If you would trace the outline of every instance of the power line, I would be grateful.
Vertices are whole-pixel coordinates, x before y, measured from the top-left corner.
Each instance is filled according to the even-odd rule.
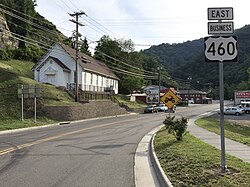
[[[94,21],[94,22],[102,27],[111,33],[119,38],[119,36],[115,34],[115,33],[104,26],[98,22],[94,20],[94,19],[87,15],[86,15],[90,20]]]
[[[26,37],[23,36],[13,32],[9,31],[6,29],[1,29],[7,31],[7,33],[9,33],[19,37],[22,38],[30,40],[32,42],[37,42],[37,43],[42,45],[45,46],[49,47],[51,46],[46,43],[40,42],[30,38]]]
[[[68,13],[61,5],[56,2],[56,0],[53,0],[58,6],[59,7],[65,12]]]
[[[115,62],[119,62],[131,68],[133,68],[137,70],[142,71],[146,73],[148,73],[152,75],[157,75],[158,77],[158,73],[145,70],[135,66],[129,64],[115,58],[110,56],[111,55],[108,55],[105,53],[99,50],[96,50],[96,51],[109,58],[110,59],[114,60]],[[93,49],[95,48],[89,47],[92,49]],[[93,42],[97,42],[95,41],[90,41]]]
[[[56,35],[58,35],[58,32],[53,31],[45,27],[44,27],[32,22],[32,21],[26,19],[10,12],[5,10],[1,8],[0,7],[0,11],[1,11],[6,14],[8,14],[8,15],[16,18],[22,21],[32,25],[33,26],[34,26],[42,30],[50,33]]]
[[[135,74],[135,73],[123,70],[117,69],[110,67],[112,70],[113,71],[118,72],[116,73],[121,73],[122,74],[131,76],[141,78],[152,80],[159,79],[156,77],[152,77],[144,76],[139,74]]]
[[[71,11],[75,11],[69,6],[68,7],[68,3],[67,5],[64,0],[62,0],[60,1],[64,3],[63,4],[67,6]]]
[[[98,50],[96,51],[100,52],[105,56],[115,61],[120,62],[125,65],[129,67],[134,68],[134,69],[147,72],[151,74],[155,74],[155,73],[147,71],[143,69],[141,69],[137,67],[133,66],[122,61],[108,55]]]
[[[5,13],[20,20],[37,27],[48,32],[52,32],[54,34],[59,34],[54,32],[53,32],[47,28],[43,27],[40,26],[32,22],[31,21],[19,16],[12,13],[6,10],[0,8],[1,11]],[[43,47],[45,46],[50,47],[50,46],[44,43],[39,42],[35,40],[22,36],[15,33],[11,33],[16,36],[13,38],[15,38],[21,41],[25,41],[30,44],[36,45],[39,44],[44,46],[41,46],[41,48],[47,49],[49,48]],[[148,72],[139,68],[128,64],[114,58],[110,56],[105,54],[106,53],[101,53],[105,56],[112,59],[113,60],[118,61],[122,63],[123,63],[123,64],[136,69],[141,71]],[[150,74],[154,74],[155,73],[149,72]]]
[[[43,38],[44,39],[48,40],[46,41],[56,42],[58,42],[49,38],[47,38],[42,35],[40,35],[29,30],[27,30],[27,32],[32,33],[32,34]],[[16,26],[24,29],[27,29],[25,28],[10,21],[6,20],[7,22],[8,23]]]
[[[128,71],[126,70],[114,67],[108,67],[113,71],[127,75],[141,78],[153,80],[151,79],[157,79],[157,76],[153,76],[141,74],[137,72],[138,73]],[[31,45],[37,46],[38,44],[40,48],[47,50],[51,49],[45,46],[47,45],[43,46],[39,45],[40,44],[44,45],[44,43],[39,42],[35,40],[25,37],[22,36],[18,34],[12,32],[8,32],[14,35],[16,36],[13,36],[11,35],[9,36],[20,41],[23,41]],[[56,49],[54,52],[59,54],[67,56],[67,54],[63,53],[65,51]],[[5,35],[7,34],[6,32]],[[36,42],[38,43],[33,43]],[[49,46],[48,44],[47,46]]]
[[[71,4],[72,5],[78,10],[80,9],[70,0],[68,0]]]
[[[23,13],[14,9],[0,3],[0,6],[4,7],[13,11],[19,14],[23,14],[22,15],[30,18],[44,23],[48,25],[54,26],[52,23],[46,22],[42,20],[31,16]]]

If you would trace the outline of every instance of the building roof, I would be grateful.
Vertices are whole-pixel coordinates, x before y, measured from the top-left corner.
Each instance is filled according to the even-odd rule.
[[[144,90],[159,89],[159,85],[151,85],[144,87]],[[163,90],[167,88],[163,86],[160,86],[160,90]]]
[[[81,67],[83,67],[84,70],[87,71],[106,76],[114,79],[119,80],[119,78],[108,68],[106,64],[97,60],[92,57],[88,56],[88,55],[81,52],[79,52],[78,55],[78,62]],[[72,49],[71,47],[61,43],[58,43],[58,45],[60,45],[75,61],[76,57],[76,53],[75,49]]]
[[[201,94],[206,95],[207,93],[202,91],[196,90],[178,90],[177,93],[180,94]]]

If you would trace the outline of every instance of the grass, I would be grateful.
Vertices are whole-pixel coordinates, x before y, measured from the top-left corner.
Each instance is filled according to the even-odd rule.
[[[6,130],[10,130],[15,129],[24,128],[38,126],[46,125],[55,123],[58,122],[47,118],[38,117],[36,122],[35,124],[34,119],[30,118],[31,119],[24,119],[24,121],[18,120],[10,120],[0,121],[0,131]]]
[[[188,133],[184,136],[182,142],[177,142],[173,135],[169,134],[163,127],[157,134],[155,138],[154,144],[156,153],[161,165],[167,176],[174,186],[211,186],[215,187],[224,186],[245,187],[249,186],[250,182],[250,164],[242,161],[234,157],[227,155],[226,156],[229,171],[225,173],[221,173],[220,166],[220,151],[213,147],[203,142],[197,138]]]
[[[0,130],[3,130],[36,126],[43,125],[51,123],[55,123],[55,121],[49,119],[43,118],[37,118],[37,123],[34,123],[33,118],[33,107],[34,99],[24,99],[24,103],[25,113],[29,113],[24,116],[25,121],[21,121],[21,99],[18,99],[18,95],[17,92],[18,86],[22,84],[27,85],[37,85],[41,87],[41,97],[37,99],[37,109],[38,109],[45,105],[81,105],[80,103],[76,103],[66,92],[59,89],[54,86],[46,84],[42,84],[34,81],[32,68],[35,64],[33,62],[25,61],[13,60],[8,61],[0,61]],[[137,103],[131,102],[126,97],[122,96],[117,96],[117,99],[127,105],[131,108],[138,108],[146,106]]]
[[[130,108],[142,108],[147,106],[143,103],[133,102],[132,102],[128,99],[130,98],[122,95],[116,95],[115,98],[121,103],[122,103]]]
[[[37,108],[41,107],[44,105],[77,105],[80,103],[75,103],[73,99],[64,91],[57,89],[55,86],[44,84],[39,83],[33,80],[33,73],[32,68],[35,64],[33,62],[25,61],[13,60],[8,61],[0,61],[0,130],[12,129],[17,128],[33,126],[42,125],[50,123],[54,123],[54,121],[44,118],[38,118],[36,123],[33,122],[33,117],[25,117],[26,120],[24,122],[20,121],[21,117],[21,101],[18,97],[17,90],[19,85],[24,84],[35,85],[39,85],[41,88],[41,97],[37,99]],[[33,108],[33,99],[24,99],[24,105],[26,112]]]
[[[234,123],[231,123],[227,121],[226,120],[224,124],[225,130],[225,137],[233,140],[247,145],[250,146],[250,127]],[[220,123],[218,119],[211,118],[207,117],[209,118],[202,118],[195,121],[195,124],[209,131],[213,132],[217,134],[220,134]]]

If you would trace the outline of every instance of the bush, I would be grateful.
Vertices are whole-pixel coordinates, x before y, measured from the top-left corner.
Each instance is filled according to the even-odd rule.
[[[8,60],[12,59],[13,55],[11,50],[8,48],[4,49],[0,49],[0,60]]]
[[[173,134],[177,140],[178,141],[182,141],[183,134],[184,136],[187,128],[187,119],[183,117],[180,119],[176,119],[175,121],[175,116],[172,117],[168,116],[167,116],[163,123],[165,124],[165,126],[169,133]]]
[[[14,59],[21,60],[25,60],[30,61],[37,62],[39,59],[44,53],[39,47],[33,46],[28,46],[30,47],[21,48],[14,50]]]

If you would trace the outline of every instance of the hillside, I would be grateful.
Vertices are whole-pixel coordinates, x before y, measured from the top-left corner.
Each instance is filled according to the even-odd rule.
[[[171,44],[162,44],[157,46],[153,46],[150,48],[144,51],[145,54],[156,57],[160,63],[166,67],[171,75],[175,70],[177,68],[181,65],[184,64],[191,59],[192,59],[198,54],[202,52],[203,46],[203,39],[198,39],[200,40],[188,41],[183,43],[175,44],[169,45]]]
[[[43,48],[47,48],[53,43],[58,41],[62,41],[67,38],[58,30],[54,24],[47,20],[42,16],[35,10],[36,1],[32,0],[21,0],[23,1],[15,0],[4,0],[0,2],[0,27],[2,24],[3,31],[8,33],[11,37],[6,36],[5,39],[6,44],[14,43],[18,43],[18,48],[23,48],[34,44],[42,46]],[[22,40],[18,39],[22,35]],[[7,31],[10,30],[11,34]],[[6,37],[9,41],[6,41]],[[0,38],[1,41],[1,35]]]
[[[158,46],[154,46],[144,51],[145,54],[158,58],[161,64],[168,70],[170,75],[183,81],[187,81],[187,77],[192,77],[191,83],[191,87],[195,89],[205,89],[208,85],[212,87],[214,92],[211,96],[218,99],[218,87],[219,83],[218,72],[218,64],[212,63],[205,63],[204,59],[203,48],[203,38],[198,40],[190,41],[179,44],[162,44]],[[242,28],[235,31],[235,35],[237,36],[238,40],[238,44],[239,58],[238,62],[224,63],[225,91],[225,98],[228,99],[233,98],[233,94],[234,90],[239,89],[250,89],[248,69],[250,66],[250,25],[246,25],[246,26]],[[179,85],[181,88],[181,81],[179,81]]]
[[[17,98],[17,93],[18,85],[25,84],[35,85],[39,85],[42,91],[41,94],[42,97],[37,101],[39,107],[46,105],[54,105],[71,104],[75,104],[73,99],[65,92],[60,90],[53,86],[44,84],[40,84],[33,80],[33,73],[31,70],[34,64],[32,62],[24,61],[12,60],[10,61],[0,61],[0,117],[0,121],[9,120],[19,120],[21,117],[21,100]],[[33,105],[33,99],[29,100],[30,99],[25,99],[25,108],[26,112],[30,111]]]

